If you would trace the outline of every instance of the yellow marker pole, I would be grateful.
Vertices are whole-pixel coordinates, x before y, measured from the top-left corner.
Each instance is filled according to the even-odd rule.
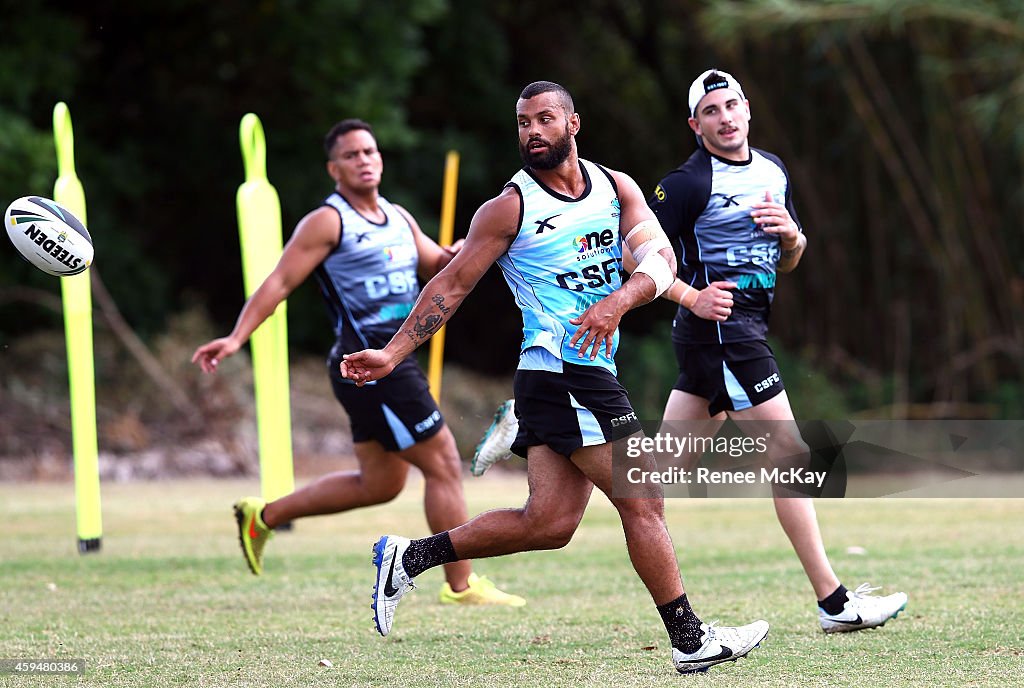
[[[443,246],[450,245],[453,241],[456,198],[460,155],[457,151],[452,150],[447,152],[444,177],[442,207],[439,236],[439,244]],[[445,333],[445,327],[442,327],[431,339],[429,358],[428,379],[430,390],[436,402],[440,405]]]
[[[276,310],[251,336],[260,459],[261,495],[269,501],[294,491],[294,481],[290,411],[286,302],[282,302]],[[274,268],[282,253],[281,211],[278,194],[267,178],[265,136],[262,124],[256,114],[248,113],[241,119],[240,140],[245,172],[245,181],[238,189],[236,197],[246,298],[250,297]]]
[[[99,551],[101,547],[102,527],[95,399],[95,385],[90,274],[87,270],[79,274],[61,278],[61,283],[68,363],[74,463],[78,549],[81,554]],[[54,188],[54,200],[66,208],[88,227],[84,189],[75,171],[73,130],[69,108],[60,101],[53,110],[54,139],[58,165],[58,176]]]

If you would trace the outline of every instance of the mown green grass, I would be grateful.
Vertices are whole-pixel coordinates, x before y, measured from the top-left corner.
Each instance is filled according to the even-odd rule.
[[[257,490],[255,482],[193,482],[103,485],[103,553],[81,557],[76,553],[72,485],[0,484],[0,658],[86,658],[83,676],[0,676],[1,686],[647,686],[651,685],[780,686],[1017,686],[1024,672],[1022,573],[1024,569],[1024,500],[838,500],[818,502],[818,510],[833,564],[849,588],[865,580],[911,595],[907,612],[881,630],[827,637],[818,630],[812,594],[766,500],[668,500],[668,517],[691,600],[700,616],[732,624],[765,617],[773,626],[768,639],[751,657],[698,676],[680,677],[671,668],[665,632],[650,599],[630,567],[615,512],[597,495],[573,542],[562,551],[531,553],[478,562],[477,570],[530,600],[524,609],[450,608],[436,603],[441,571],[426,572],[417,582],[421,588],[403,601],[392,634],[384,640],[374,632],[370,614],[371,544],[380,533],[426,534],[417,484],[391,504],[341,515],[302,520],[269,544],[264,577],[250,576],[238,550],[230,505],[235,497]],[[525,482],[516,478],[466,479],[471,512],[523,503]],[[853,545],[867,548],[866,556],[845,553]],[[331,660],[333,668],[317,667],[319,659]]]

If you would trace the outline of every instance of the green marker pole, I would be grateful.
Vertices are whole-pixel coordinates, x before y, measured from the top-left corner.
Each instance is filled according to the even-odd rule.
[[[444,174],[442,204],[438,243],[442,246],[449,246],[453,241],[456,194],[457,190],[460,155],[457,151],[451,150],[447,152]],[[441,327],[431,339],[429,354],[428,382],[431,393],[435,400],[439,405],[441,400],[441,387],[446,327]]]
[[[86,271],[77,275],[61,278],[62,297],[67,349],[74,463],[78,549],[81,554],[100,551],[102,530],[96,413],[90,273]],[[54,199],[74,214],[87,226],[85,194],[74,167],[74,142],[70,111],[64,102],[58,102],[53,111],[54,138],[58,165],[58,176],[54,188]]]
[[[276,310],[251,336],[260,458],[261,489],[263,498],[269,501],[294,491],[294,479],[291,437],[286,302],[282,302]],[[262,124],[256,114],[248,113],[241,119],[240,140],[245,172],[245,181],[239,188],[236,196],[246,297],[250,297],[274,268],[282,253],[281,213],[278,194],[267,178],[265,137]]]

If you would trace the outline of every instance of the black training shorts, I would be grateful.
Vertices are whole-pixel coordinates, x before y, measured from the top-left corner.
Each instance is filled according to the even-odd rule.
[[[387,451],[399,451],[430,438],[442,429],[444,421],[430,391],[426,378],[415,361],[408,359],[395,368],[390,375],[360,387],[341,377],[339,367],[342,355],[333,350],[327,365],[334,393],[350,418],[353,442],[378,441]]]
[[[785,389],[773,352],[764,340],[727,343],[687,344],[673,342],[680,373],[674,386],[678,390],[699,396],[709,401],[709,412],[712,417],[723,411],[739,411],[756,406],[774,397]]]
[[[562,373],[536,370],[517,370],[514,380],[515,412],[519,420],[519,431],[511,450],[519,456],[526,457],[529,446],[546,445],[559,454],[569,457],[579,448],[618,440],[641,430],[640,424],[624,390],[615,376],[605,368],[564,362]]]

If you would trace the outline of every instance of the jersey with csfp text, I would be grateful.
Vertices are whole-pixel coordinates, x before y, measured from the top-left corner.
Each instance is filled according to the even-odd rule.
[[[752,205],[765,200],[767,191],[774,202],[784,205],[800,228],[792,200],[792,190],[788,172],[778,156],[752,148],[749,160],[740,162],[723,159],[700,147],[686,162],[663,178],[648,201],[666,233],[677,249],[680,279],[699,291],[714,281],[731,281],[737,285],[733,291],[734,305],[730,317],[724,322],[704,320],[681,306],[673,324],[673,340],[684,343],[722,343],[765,339],[776,280],[776,269],[780,256],[780,243],[777,236],[763,232],[751,217]]]
[[[578,198],[571,198],[554,191],[538,180],[527,167],[521,170],[505,185],[516,189],[521,199],[520,229],[508,250],[497,261],[523,315],[523,352],[536,346],[548,352],[557,362],[566,361],[576,364],[602,366],[615,373],[614,355],[619,336],[616,330],[611,357],[602,345],[596,360],[578,357],[578,348],[569,344],[577,328],[569,321],[621,286],[622,251],[619,224],[620,206],[616,187],[609,173],[599,165],[580,159],[579,164],[587,186]]]
[[[406,217],[384,198],[379,198],[378,203],[386,218],[381,224],[361,216],[339,193],[334,193],[323,202],[337,210],[341,219],[341,236],[339,244],[315,270],[315,275],[334,325],[335,333],[342,351],[351,352],[367,348],[382,348],[387,344],[411,311],[420,289],[417,277],[418,254],[412,229]]]

